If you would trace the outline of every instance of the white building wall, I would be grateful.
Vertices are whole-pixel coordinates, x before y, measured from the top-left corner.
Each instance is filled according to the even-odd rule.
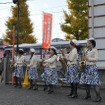
[[[105,0],[88,0],[89,2],[89,37],[94,37],[96,40],[97,44],[97,48],[99,52],[99,61],[97,63],[99,69],[105,69]]]

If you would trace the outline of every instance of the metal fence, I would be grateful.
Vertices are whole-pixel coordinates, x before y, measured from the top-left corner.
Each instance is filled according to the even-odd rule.
[[[10,67],[11,62],[12,64],[11,59],[12,58],[4,58],[0,64],[0,68],[2,69],[3,73],[3,83],[6,84],[11,84],[12,82],[12,77],[13,69],[11,68]],[[59,61],[58,64],[59,62],[58,66],[59,64],[58,70],[58,74],[59,78],[64,78],[65,69],[63,65],[61,68],[60,63]],[[41,74],[42,74],[44,69],[43,68],[41,64],[38,64],[38,75],[39,73],[38,84],[42,83],[41,84],[43,83],[41,79]],[[25,64],[24,67],[24,73],[25,75],[26,66]]]

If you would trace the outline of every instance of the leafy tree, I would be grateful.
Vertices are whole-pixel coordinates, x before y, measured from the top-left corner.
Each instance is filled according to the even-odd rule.
[[[71,39],[76,39],[76,37],[72,35],[68,34],[65,35],[65,40],[68,41],[73,40]]]
[[[34,36],[33,34],[32,36],[33,30],[33,24],[30,19],[29,17],[30,13],[29,14],[28,6],[25,1],[27,0],[20,0],[20,20],[19,25],[20,23],[19,27],[19,31],[20,29],[19,34],[19,44],[24,43],[36,43],[37,40],[36,39]],[[4,36],[4,40],[9,43],[12,44],[12,35],[10,34],[13,26],[14,25],[18,26],[17,25],[17,10],[18,8],[17,3],[15,6],[11,8],[12,14],[12,16],[8,18],[8,20],[6,22],[7,29],[5,35]]]
[[[61,27],[62,31],[66,33],[66,40],[71,40],[69,39],[76,38],[77,40],[82,39],[84,39],[88,37],[88,0],[67,0],[68,10],[69,11],[64,11],[64,23],[61,24]]]

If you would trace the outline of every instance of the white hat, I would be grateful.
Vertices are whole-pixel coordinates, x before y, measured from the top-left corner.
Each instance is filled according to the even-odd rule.
[[[35,49],[31,48],[30,51],[31,52],[35,53]]]
[[[19,51],[23,51],[24,53],[24,50],[23,49],[19,49]]]
[[[90,40],[95,40],[95,39],[91,37],[92,38],[87,39]]]
[[[50,49],[54,49],[57,53],[57,49],[53,46],[51,46]]]
[[[77,47],[79,43],[78,42],[76,39],[73,39],[72,41]]]

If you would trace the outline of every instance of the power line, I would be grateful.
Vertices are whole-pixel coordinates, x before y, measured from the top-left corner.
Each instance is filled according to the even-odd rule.
[[[43,10],[54,8],[61,7],[63,6],[55,6],[57,7],[46,8]],[[41,14],[36,14],[32,15],[29,16],[39,15],[43,15]],[[53,13],[58,13],[63,12],[61,11],[59,12],[50,12]],[[40,13],[42,9],[38,10],[34,10],[36,11],[40,11]],[[2,9],[0,9],[0,10],[4,10]],[[66,6],[65,4],[64,6]],[[7,8],[9,8],[8,6]],[[32,12],[31,10],[30,12]],[[6,9],[6,8],[5,7],[5,9]]]
[[[55,33],[51,33],[55,35],[57,34],[61,34],[62,33],[63,35],[63,32],[59,32]]]
[[[61,24],[59,23],[53,23],[54,27],[56,24],[56,26]],[[43,24],[39,25],[35,25],[35,27],[41,27],[42,25]]]
[[[64,11],[55,11],[57,12],[54,11],[49,13],[53,14],[60,13]],[[29,16],[34,16],[35,15],[35,16],[39,15],[43,15],[42,14],[33,14]]]
[[[62,11],[52,11],[54,12],[49,12],[53,14],[64,12]],[[35,15],[36,16],[43,15],[41,14],[32,14],[28,16],[34,16]],[[21,16],[24,17],[26,16]],[[2,15],[1,13],[0,15]],[[40,10],[40,12],[41,12],[41,11]],[[4,15],[5,15],[5,14],[4,13]],[[1,18],[0,17],[0,19],[1,19]]]
[[[26,0],[29,1],[39,1],[37,0]]]
[[[68,5],[64,5],[60,6],[57,6],[48,8],[44,8],[44,10],[48,9],[58,8],[63,6],[67,6]],[[40,10],[33,10],[29,12],[36,11],[41,11],[39,12],[43,11],[43,9],[38,9]],[[13,2],[7,2],[3,3],[0,3],[1,4],[6,4],[11,3]],[[26,0],[29,1],[37,1],[35,0]],[[8,9],[9,7],[5,8],[3,9]],[[40,14],[35,14],[38,15],[42,15]],[[0,10],[4,10],[2,9],[0,9]],[[57,12],[52,12],[55,13]],[[32,16],[31,14],[30,16]]]
[[[9,17],[1,17],[0,19],[7,18]]]
[[[3,2],[5,3],[0,3],[1,4],[11,4],[13,2]]]
[[[0,4],[13,4],[13,2],[2,2],[4,3],[1,2]],[[37,1],[35,0],[26,0],[29,1]]]
[[[68,6],[66,5],[61,5],[63,6],[58,6],[47,8],[35,10],[29,11],[31,12],[36,11],[34,12],[38,11],[42,11],[48,9],[59,8],[59,7]],[[11,7],[7,7],[7,8],[0,9],[1,10],[7,9]]]
[[[61,32],[52,33],[52,35],[60,34],[64,34],[64,32],[60,31]]]
[[[42,11],[48,9],[59,8],[59,7],[68,6],[66,5],[61,5],[63,6],[58,6],[47,8],[35,10],[33,10],[30,12],[35,11]]]
[[[28,17],[33,16],[38,16],[43,14],[33,14]],[[59,11],[57,12],[50,12],[53,14],[60,13],[64,11]],[[24,18],[26,16],[20,16],[20,18]],[[0,19],[4,18],[8,18],[6,17],[1,17]]]
[[[51,14],[55,14],[63,12],[64,11],[55,11],[57,12],[53,11],[55,12],[50,12]],[[29,17],[43,15],[41,14],[31,14],[33,15],[29,15]],[[7,18],[9,16],[5,17],[0,17],[0,19]],[[23,18],[26,16],[20,16],[20,18],[24,17]],[[2,15],[1,13],[0,15]],[[6,15],[5,13],[4,15]]]
[[[11,7],[6,7],[8,8],[1,8],[0,10],[2,10],[10,8]]]

